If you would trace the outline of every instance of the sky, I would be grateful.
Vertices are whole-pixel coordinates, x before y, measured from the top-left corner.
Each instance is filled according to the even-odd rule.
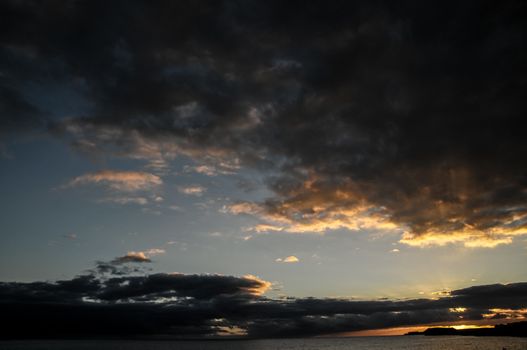
[[[0,305],[14,321],[7,333],[38,337],[58,326],[67,334],[167,334],[184,337],[243,335],[254,337],[309,336],[459,322],[478,324],[523,320],[527,315],[527,160],[525,2],[377,1],[37,1],[8,0],[0,3]],[[54,314],[48,329],[41,327],[48,314]]]

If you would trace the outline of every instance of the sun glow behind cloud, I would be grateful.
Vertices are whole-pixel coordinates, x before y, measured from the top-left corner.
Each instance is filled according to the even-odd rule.
[[[527,235],[527,228],[496,228],[488,230],[479,230],[467,227],[461,230],[453,231],[449,232],[432,230],[417,234],[408,232],[405,232],[399,242],[411,246],[419,247],[442,246],[455,243],[463,244],[466,248],[475,248],[479,247],[486,248],[493,248],[502,244],[510,244],[515,236],[523,235]]]
[[[301,233],[313,233],[322,234],[330,230],[347,229],[351,231],[368,230],[373,230],[401,235],[400,243],[414,247],[444,246],[448,244],[461,244],[468,248],[492,248],[504,244],[511,244],[515,236],[527,235],[527,228],[517,226],[523,224],[524,216],[512,222],[504,223],[508,226],[490,228],[486,230],[480,230],[466,226],[461,230],[446,231],[430,230],[423,232],[410,232],[406,226],[393,221],[390,217],[383,213],[383,209],[370,206],[359,206],[351,208],[328,206],[327,202],[322,201],[316,204],[309,202],[282,203],[278,206],[273,205],[271,210],[268,203],[262,204],[247,202],[241,202],[223,207],[222,212],[236,215],[247,214],[264,221],[251,227],[246,231],[253,231],[257,233],[268,232]]]
[[[229,0],[198,3],[72,2],[65,7],[59,2],[0,1],[0,77],[0,117],[1,207],[5,267],[0,272],[6,279],[47,281],[72,275],[103,254],[116,258],[97,262],[91,274],[49,283],[0,283],[8,302],[39,299],[43,304],[62,296],[61,304],[75,309],[84,300],[97,300],[125,320],[140,307],[153,312],[170,312],[170,317],[149,321],[146,316],[136,323],[174,330],[162,320],[200,321],[198,330],[188,323],[177,332],[293,336],[363,329],[424,324],[434,322],[514,320],[525,318],[524,284],[492,285],[497,282],[525,280],[525,239],[527,235],[527,154],[524,85],[527,80],[524,56],[524,17],[516,2],[472,3],[457,7],[443,1],[432,7],[383,3],[314,1],[308,6],[270,0],[234,6]],[[466,288],[474,279],[486,286]],[[14,315],[34,309],[24,304]],[[356,299],[338,299],[334,295],[353,295]],[[75,239],[63,239],[67,232],[75,232]],[[183,271],[172,275],[153,271]],[[120,313],[123,305],[134,312]],[[515,303],[507,295],[513,290]]]

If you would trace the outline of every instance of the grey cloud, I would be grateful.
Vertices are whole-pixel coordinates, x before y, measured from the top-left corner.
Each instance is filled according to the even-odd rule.
[[[527,303],[527,283],[502,284],[478,286],[452,291],[450,295],[439,299],[379,300],[364,300],[317,298],[303,298],[271,299],[263,295],[270,287],[270,283],[253,276],[238,277],[217,275],[197,275],[156,273],[149,275],[125,275],[102,278],[97,275],[82,275],[69,280],[25,283],[15,282],[0,282],[0,302],[5,317],[10,318],[2,337],[15,338],[106,336],[141,336],[164,335],[179,337],[217,336],[224,328],[241,329],[248,337],[280,337],[311,336],[380,328],[454,322],[462,315],[466,322],[498,318],[512,321],[525,314]]]
[[[152,260],[143,252],[133,252],[133,251],[121,256],[117,257],[109,261],[97,261],[95,265],[95,269],[89,271],[94,275],[103,275],[107,274],[112,275],[128,275],[134,273],[144,272],[146,268],[140,265],[152,263]]]
[[[152,261],[142,252],[130,252],[125,255],[121,257],[118,257],[111,261],[111,263],[117,265],[125,263],[149,263]]]
[[[78,148],[92,152],[110,151],[122,156],[153,160],[162,165],[181,153],[209,164],[236,159],[236,164],[279,173],[270,187],[276,195],[261,206],[273,217],[309,226],[367,204],[407,232],[402,242],[416,245],[461,242],[468,246],[491,246],[511,242],[515,235],[526,233],[527,171],[521,159],[527,158],[527,145],[524,138],[526,104],[522,93],[525,83],[524,2],[484,4],[478,1],[418,3],[410,0],[397,5],[386,2],[314,2],[248,1],[241,3],[214,1],[161,2],[155,6],[141,1],[106,4],[101,1],[47,4],[8,1],[1,4],[3,61],[12,76],[24,81],[49,77],[82,81],[82,93],[95,105],[94,112],[54,123],[50,129],[72,141]],[[12,56],[27,56],[30,51],[32,59],[13,60]],[[322,190],[331,194],[321,198]],[[291,209],[283,213],[284,203]],[[307,223],[297,219],[308,217]]]

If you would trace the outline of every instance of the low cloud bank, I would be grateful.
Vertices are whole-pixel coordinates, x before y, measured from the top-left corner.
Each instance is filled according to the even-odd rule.
[[[114,260],[108,263],[114,269],[98,270],[66,280],[51,282],[0,282],[0,304],[4,319],[9,320],[2,330],[2,338],[47,338],[110,336],[128,337],[165,335],[186,338],[222,336],[226,334],[253,337],[288,337],[311,336],[363,330],[458,321],[462,319],[467,322],[501,319],[505,322],[522,319],[527,316],[527,282],[476,286],[455,290],[437,299],[381,300],[364,300],[321,298],[298,298],[272,299],[265,296],[265,292],[271,287],[271,283],[251,275],[240,277],[205,274],[159,273],[135,275],[134,270],[121,265],[132,265],[136,261],[118,262]]]

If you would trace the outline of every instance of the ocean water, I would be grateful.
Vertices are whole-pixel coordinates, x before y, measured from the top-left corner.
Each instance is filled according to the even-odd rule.
[[[411,336],[401,336],[397,337],[365,337],[343,338],[318,338],[296,339],[233,341],[132,341],[112,340],[90,340],[86,341],[74,340],[52,341],[48,340],[42,341],[0,341],[0,350],[48,350],[52,349],[61,350],[171,350],[243,350],[247,349],[256,350],[339,350],[371,349],[396,350],[402,349],[407,350],[421,349],[440,350],[476,349],[481,350],[527,350],[527,338],[444,336],[439,337]]]

